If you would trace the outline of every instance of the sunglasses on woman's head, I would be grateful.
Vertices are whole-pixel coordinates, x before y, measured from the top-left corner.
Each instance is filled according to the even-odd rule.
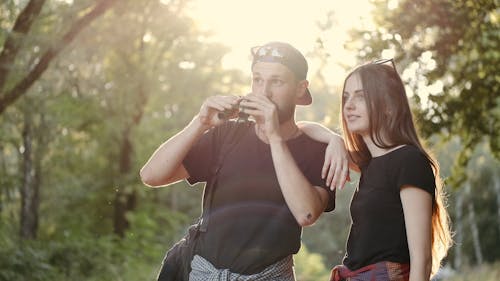
[[[369,63],[371,64],[384,65],[388,65],[392,66],[392,67],[396,72],[397,74],[397,69],[395,65],[394,59],[392,58],[390,59],[378,59],[371,62]]]

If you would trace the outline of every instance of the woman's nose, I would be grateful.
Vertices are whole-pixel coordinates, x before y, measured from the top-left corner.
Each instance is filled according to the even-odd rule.
[[[345,101],[344,108],[347,109],[353,109],[354,107],[354,103],[353,103],[351,98],[347,98]]]

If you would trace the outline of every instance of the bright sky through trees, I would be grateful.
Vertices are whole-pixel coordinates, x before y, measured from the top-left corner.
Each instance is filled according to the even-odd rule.
[[[209,30],[213,32],[213,40],[224,44],[231,48],[231,52],[224,58],[224,66],[228,68],[239,68],[248,72],[249,60],[249,48],[270,41],[285,41],[290,43],[306,54],[313,50],[315,40],[320,36],[324,41],[327,50],[331,56],[327,66],[326,75],[333,74],[331,84],[338,84],[343,79],[344,71],[340,64],[352,66],[356,63],[354,54],[343,47],[349,39],[348,34],[349,29],[356,28],[372,29],[370,12],[372,8],[369,0],[352,0],[348,1],[328,0],[295,1],[285,0],[277,0],[273,1],[259,0],[246,1],[240,0],[197,0],[192,3],[192,14],[203,30]],[[329,11],[333,11],[333,26],[325,33],[321,33],[317,23],[325,23]],[[317,67],[314,61],[309,61],[311,72]]]

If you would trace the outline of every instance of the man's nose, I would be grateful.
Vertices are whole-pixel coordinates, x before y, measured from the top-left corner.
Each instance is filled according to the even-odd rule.
[[[259,90],[258,94],[263,95],[270,98],[272,95],[271,87],[270,83],[266,81],[267,82],[263,82]]]

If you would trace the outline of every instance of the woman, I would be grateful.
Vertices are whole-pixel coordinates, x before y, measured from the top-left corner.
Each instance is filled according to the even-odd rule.
[[[443,196],[438,164],[423,147],[416,132],[404,86],[392,60],[385,60],[359,66],[347,76],[344,83],[342,101],[342,121],[345,140],[352,162],[359,168],[361,175],[358,187],[353,196],[350,208],[352,223],[347,245],[347,251],[342,265],[336,266],[332,271],[331,280],[428,280],[438,271],[441,261],[451,244],[451,237],[448,222],[448,215],[443,204]],[[301,126],[305,132],[314,138],[325,141],[328,135],[325,130],[319,130],[316,125]],[[392,65],[386,65],[389,61]]]

